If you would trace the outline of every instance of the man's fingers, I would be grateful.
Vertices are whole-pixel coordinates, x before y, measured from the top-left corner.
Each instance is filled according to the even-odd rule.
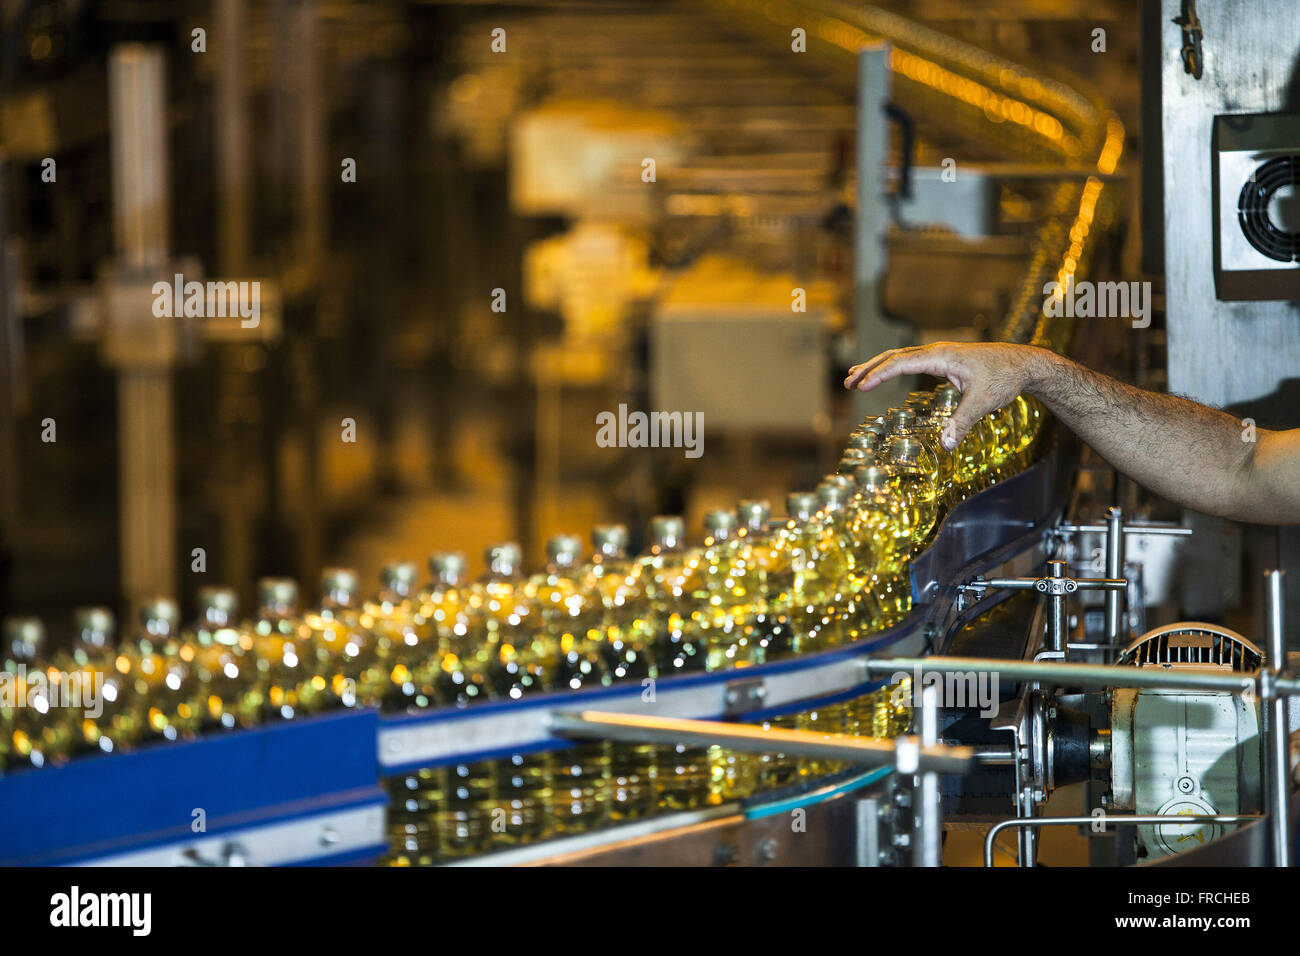
[[[883,353],[886,357],[879,361],[875,360],[851,377],[854,383],[845,386],[867,392],[885,382],[904,374],[926,374],[945,379],[948,364],[946,355],[930,347],[894,350],[890,353]]]
[[[940,438],[942,446],[949,451],[953,451],[981,418],[995,407],[987,396],[975,389],[964,394],[959,404],[943,427]]]
[[[851,368],[844,384],[847,389],[851,389],[856,386],[863,376],[900,351],[896,348],[880,353],[866,362],[855,366]]]

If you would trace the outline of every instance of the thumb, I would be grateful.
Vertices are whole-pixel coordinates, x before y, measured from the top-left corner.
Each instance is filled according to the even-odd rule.
[[[944,449],[951,452],[956,448],[985,413],[987,401],[982,400],[978,393],[972,391],[963,395],[959,404],[942,428],[940,439]]]

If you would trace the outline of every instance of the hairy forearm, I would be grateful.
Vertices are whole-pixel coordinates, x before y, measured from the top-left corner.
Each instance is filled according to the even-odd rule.
[[[1037,397],[1061,421],[1119,471],[1166,498],[1205,513],[1247,520],[1265,520],[1257,513],[1262,504],[1254,469],[1255,441],[1243,441],[1243,425],[1234,417],[1180,397],[1142,390],[1093,371],[1043,349],[1030,365],[1026,390]],[[1261,429],[1256,437],[1262,439],[1268,434]]]

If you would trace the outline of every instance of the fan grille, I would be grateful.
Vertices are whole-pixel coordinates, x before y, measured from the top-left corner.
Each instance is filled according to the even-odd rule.
[[[1284,262],[1293,262],[1300,258],[1300,233],[1288,232],[1278,228],[1269,216],[1269,206],[1276,193],[1284,187],[1296,187],[1300,179],[1300,156],[1276,157],[1261,164],[1250,179],[1244,184],[1238,199],[1238,220],[1245,238],[1256,250],[1274,260]]]
[[[1121,654],[1118,663],[1136,666],[1185,666],[1218,667],[1235,671],[1253,671],[1260,667],[1262,656],[1260,650],[1241,635],[1228,629],[1209,624],[1182,622],[1161,627],[1142,635]]]

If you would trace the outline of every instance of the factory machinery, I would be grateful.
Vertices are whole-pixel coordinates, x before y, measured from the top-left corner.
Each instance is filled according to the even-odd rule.
[[[1072,827],[1091,841],[1097,863],[1290,864],[1294,843],[1287,735],[1297,722],[1300,682],[1286,660],[1281,572],[1270,573],[1268,634],[1251,639],[1216,625],[1184,622],[1145,631],[1142,621],[1161,543],[1187,535],[1186,529],[1136,520],[1076,487],[1078,455],[1030,403],[1017,465],[993,469],[944,502],[942,517],[901,561],[897,611],[829,646],[732,662],[570,691],[552,689],[461,706],[444,701],[403,708],[354,706],[37,767],[11,765],[0,777],[0,862],[219,865],[384,861],[472,864],[741,864],[940,865],[946,827],[978,826],[984,834],[984,863],[991,866],[1000,833],[1014,831],[1018,864],[1035,865],[1044,827]],[[886,13],[840,3],[760,5],[720,3],[745,23],[765,18],[799,24],[850,54],[882,38],[899,100],[913,108],[936,105],[960,127],[1060,176],[998,338],[1067,349],[1074,323],[1042,315],[1041,289],[1087,268],[1104,189],[1123,148],[1123,127],[1091,98]],[[508,810],[503,841],[484,836],[483,852],[407,853],[399,834],[434,790],[472,786],[473,767],[579,764],[608,741],[611,753],[695,751],[711,771],[707,798],[657,801],[653,812],[565,833],[543,826],[521,837]],[[865,421],[840,467],[850,488],[867,487],[873,466],[897,480],[909,423],[905,413],[878,427]],[[1087,786],[1086,814],[1049,816],[1051,799],[1074,784]],[[749,767],[758,785],[728,788],[728,768]],[[937,487],[951,487],[959,466],[936,461]],[[942,389],[913,406],[930,417],[943,403]],[[833,508],[838,492],[823,493],[821,511]],[[996,426],[981,455],[1002,444]],[[873,75],[875,52],[862,59],[864,76]],[[836,713],[836,724],[818,725],[818,713]]]

